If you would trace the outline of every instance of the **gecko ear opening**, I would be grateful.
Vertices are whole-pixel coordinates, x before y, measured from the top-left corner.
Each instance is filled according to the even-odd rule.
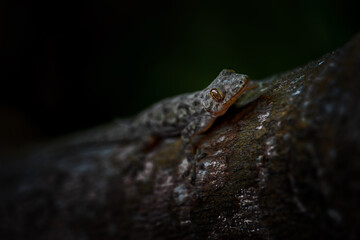
[[[213,88],[209,91],[211,92],[209,93],[211,98],[217,102],[221,102],[224,98],[224,96],[222,92],[218,89],[217,88]]]

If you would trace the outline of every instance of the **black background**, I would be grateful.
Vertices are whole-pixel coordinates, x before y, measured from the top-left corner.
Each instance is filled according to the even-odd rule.
[[[118,1],[41,1],[10,1],[0,2],[0,82],[0,143],[3,149],[56,137],[98,125],[119,117],[128,117],[162,98],[203,88],[210,83],[221,69],[230,67],[255,79],[263,78],[302,65],[342,46],[359,30],[358,12],[354,2],[337,0],[321,1],[306,0],[297,2],[289,1],[168,1],[164,2]]]

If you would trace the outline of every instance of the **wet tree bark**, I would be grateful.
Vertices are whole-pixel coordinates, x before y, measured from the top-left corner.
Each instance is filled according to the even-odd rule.
[[[315,239],[359,239],[360,229],[360,35],[357,35],[344,47],[313,62],[275,77],[273,84],[257,99],[243,106],[234,107],[216,122],[210,130],[196,139],[197,148],[207,155],[201,160],[205,169],[199,169],[194,186],[181,176],[187,164],[179,137],[148,142],[147,146],[140,146],[138,141],[124,143],[110,142],[106,144],[84,144],[80,147],[71,147],[76,136],[18,154],[13,156],[7,165],[1,167],[0,239]],[[105,131],[116,131],[116,127],[110,126]],[[95,132],[100,135],[106,129]]]

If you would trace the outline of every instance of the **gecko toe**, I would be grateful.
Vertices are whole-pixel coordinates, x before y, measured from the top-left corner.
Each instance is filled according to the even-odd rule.
[[[196,152],[195,159],[198,160],[205,158],[207,155],[206,153],[201,151],[202,150],[199,150]]]

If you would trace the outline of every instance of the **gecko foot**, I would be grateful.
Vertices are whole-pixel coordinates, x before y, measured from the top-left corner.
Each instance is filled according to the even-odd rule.
[[[207,155],[207,153],[200,151],[202,150],[197,150],[194,158],[195,158],[196,161],[200,160],[206,157]]]
[[[182,175],[183,178],[188,178],[186,177],[190,176],[189,181],[190,179],[191,184],[194,184],[196,177],[196,164],[194,160],[190,160],[190,162],[188,159],[188,164],[187,168]]]

